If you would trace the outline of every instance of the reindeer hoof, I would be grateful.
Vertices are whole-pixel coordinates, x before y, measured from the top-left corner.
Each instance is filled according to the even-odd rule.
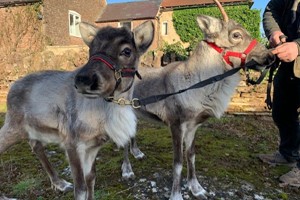
[[[192,193],[195,198],[199,200],[207,200],[209,195],[206,191],[205,189],[204,191],[203,187],[200,191],[196,192],[191,190]]]
[[[52,183],[52,188],[53,186],[54,190],[58,190],[62,192],[66,192],[73,191],[73,185],[70,183],[64,180],[60,180]]]
[[[122,173],[122,176],[123,180],[127,181],[130,180],[134,180],[135,178],[135,174],[132,172],[128,172],[130,173]]]
[[[205,200],[207,199],[209,195],[205,189],[200,185],[197,179],[193,179],[188,182],[188,187],[191,192],[193,195],[195,197],[200,200]]]
[[[169,200],[183,200],[181,193],[173,193],[175,194],[172,193]]]
[[[141,151],[139,150],[141,149],[136,148],[135,149],[131,149],[131,151],[130,151],[133,156],[137,159],[140,160],[144,158],[145,156],[145,154]]]
[[[194,196],[199,200],[207,200],[208,198],[207,193],[203,194],[203,193],[199,194],[195,194]]]
[[[68,184],[67,186],[66,184],[62,191],[64,192],[68,192],[73,191],[73,184],[69,183]]]
[[[18,200],[15,198],[8,198],[2,195],[1,197],[0,195],[0,200]]]

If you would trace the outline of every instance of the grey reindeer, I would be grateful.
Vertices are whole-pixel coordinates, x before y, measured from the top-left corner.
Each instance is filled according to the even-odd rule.
[[[28,75],[13,84],[8,94],[7,101],[7,111],[4,125],[0,131],[0,154],[13,145],[24,139],[28,140],[31,147],[49,176],[53,187],[61,191],[73,190],[72,184],[60,178],[49,162],[44,151],[44,145],[50,143],[58,144],[64,149],[71,169],[74,187],[74,195],[76,200],[90,200],[94,198],[95,173],[95,158],[102,144],[110,138],[119,146],[126,144],[135,133],[136,119],[132,106],[122,106],[108,101],[132,99],[133,83],[140,57],[152,43],[154,32],[154,25],[150,20],[140,25],[132,32],[124,28],[117,28],[107,27],[99,29],[87,23],[82,22],[79,27],[83,40],[89,47],[89,61],[82,67],[72,72],[58,71],[45,71]]]
[[[222,74],[230,69],[238,67],[253,59],[260,65],[270,64],[274,59],[274,56],[261,44],[252,39],[248,32],[240,25],[233,20],[229,20],[227,15],[220,3],[215,0],[223,16],[223,20],[209,16],[201,15],[197,17],[198,25],[205,35],[205,39],[201,41],[187,61],[177,62],[172,63],[162,68],[141,68],[140,70],[143,80],[135,82],[135,85],[133,97],[141,99],[157,94],[165,94],[175,92],[187,88],[192,85],[216,75]],[[187,162],[187,184],[189,189],[195,198],[200,199],[205,199],[209,196],[207,192],[200,184],[197,179],[195,164],[195,133],[200,124],[210,117],[220,118],[226,109],[233,93],[240,80],[240,72],[233,75],[222,80],[198,89],[189,90],[183,93],[172,96],[158,102],[146,105],[136,110],[138,116],[147,119],[155,119],[161,121],[168,126],[172,135],[173,147],[173,182],[170,200],[182,200],[181,189],[181,176],[183,165],[183,147],[185,144],[185,154]],[[127,179],[134,178],[134,174],[128,156],[128,145],[125,149],[122,167],[122,178]],[[144,155],[138,147],[133,137],[130,146],[131,153],[137,158],[142,158]],[[241,56],[236,57],[232,56],[237,54]]]

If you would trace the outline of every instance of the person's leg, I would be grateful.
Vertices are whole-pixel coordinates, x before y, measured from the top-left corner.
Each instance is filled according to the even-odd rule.
[[[300,135],[299,121],[297,108],[298,109],[300,105],[300,79],[294,78],[292,69],[292,65],[286,66],[285,65],[280,67],[274,79],[273,109],[272,112],[273,119],[279,130],[280,138],[279,152],[290,162],[295,161],[299,159]]]

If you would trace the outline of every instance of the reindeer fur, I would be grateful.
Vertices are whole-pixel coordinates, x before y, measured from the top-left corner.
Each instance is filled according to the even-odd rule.
[[[132,85],[134,77],[123,77],[120,84],[115,90],[116,81],[115,72],[102,62],[89,62],[82,67],[72,72],[54,71],[40,72],[29,75],[15,82],[10,89],[7,99],[7,111],[4,125],[0,131],[0,153],[23,139],[28,139],[32,149],[48,174],[53,187],[61,191],[66,191],[72,189],[72,184],[60,178],[49,162],[44,151],[44,145],[51,143],[57,144],[64,148],[70,165],[74,184],[74,195],[76,200],[90,200],[94,198],[95,173],[95,158],[102,144],[110,138],[119,146],[126,144],[135,133],[136,119],[133,109],[128,106],[122,106],[108,102],[104,99],[112,93],[116,99],[121,97],[131,99],[133,90]],[[89,47],[90,57],[99,53],[104,54],[112,60],[115,64],[124,68],[137,68],[140,56],[145,52],[152,42],[154,30],[153,22],[148,21],[140,25],[132,32],[124,28],[118,28],[107,27],[99,29],[87,23],[80,23],[80,29],[83,39]]]
[[[199,183],[196,176],[195,159],[195,134],[198,127],[203,122],[210,117],[215,117],[220,118],[226,109],[231,97],[240,81],[240,74],[237,73],[232,76],[228,77],[221,81],[205,86],[204,88],[189,90],[183,93],[169,97],[161,101],[143,106],[136,112],[142,117],[148,117],[161,120],[169,127],[172,135],[174,156],[173,165],[173,182],[170,200],[182,200],[180,181],[183,164],[183,147],[185,144],[185,153],[187,161],[187,179],[189,189],[196,198],[203,199],[207,199],[207,193]],[[135,82],[135,87],[133,97],[141,99],[156,94],[161,94],[170,93],[184,89],[194,84],[216,75],[222,74],[233,67],[239,67],[241,63],[241,59],[233,58],[230,59],[234,66],[228,65],[223,59],[222,55],[215,50],[204,41],[200,41],[193,53],[187,61],[172,63],[162,68],[155,69],[151,68],[141,68],[140,71],[144,80]],[[230,51],[243,52],[248,46],[252,40],[248,32],[241,26],[232,20],[227,22],[213,17],[203,15],[196,18],[200,28],[204,32],[206,41],[215,43],[218,46]],[[267,64],[272,56],[262,44],[257,44],[247,57],[247,61],[253,59],[260,64]],[[127,148],[125,148],[124,159],[122,166],[122,176],[126,179],[135,177],[128,158]],[[135,156],[140,158],[144,156],[133,139],[131,143],[132,146],[131,151]]]

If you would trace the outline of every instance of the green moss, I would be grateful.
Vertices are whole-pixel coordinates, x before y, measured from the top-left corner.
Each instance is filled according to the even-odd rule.
[[[289,198],[288,199],[288,194],[285,193],[281,193],[279,196],[280,199],[284,200],[288,200]]]
[[[7,105],[5,103],[1,103],[3,104],[0,104],[0,113],[5,113],[7,110]]]
[[[18,196],[25,195],[32,190],[39,187],[41,183],[39,179],[29,178],[30,179],[25,179],[19,182],[15,185],[13,187],[13,193],[17,195]]]
[[[287,172],[290,168],[281,166],[270,167],[261,163],[256,156],[259,153],[269,152],[274,151],[277,147],[278,138],[277,131],[270,117],[265,118],[261,117],[242,117],[226,116],[220,119],[211,119],[204,123],[198,130],[196,134],[196,164],[197,174],[212,179],[217,178],[216,184],[229,184],[239,187],[242,180],[250,183],[255,187],[257,191],[264,191],[269,188],[278,188],[278,177]],[[16,196],[20,199],[73,199],[73,193],[63,193],[52,191],[49,179],[36,157],[31,151],[30,147],[26,141],[14,146],[4,153],[0,155],[0,193],[9,196]],[[173,155],[171,134],[166,126],[159,124],[154,124],[143,121],[139,122],[139,131],[137,137],[138,144],[140,148],[145,154],[146,158],[142,160],[138,160],[134,159],[130,156],[131,163],[136,176],[136,180],[144,178],[148,180],[153,179],[155,173],[163,171],[167,174],[163,179],[168,181],[165,186],[171,189]],[[124,200],[130,200],[134,199],[134,186],[136,182],[130,183],[121,180],[121,166],[123,158],[123,150],[118,148],[114,143],[110,142],[102,146],[99,152],[96,165],[97,175],[95,189],[95,193],[96,199],[113,200],[117,199]],[[62,151],[57,145],[48,145],[47,150],[58,152],[49,158],[59,173],[68,166],[63,150]],[[283,191],[279,194],[268,195],[270,199],[293,199],[292,196],[297,196],[297,191],[286,188],[279,188]],[[70,177],[66,175],[62,177],[69,181],[73,181]],[[183,172],[183,177],[187,176],[185,166]]]

